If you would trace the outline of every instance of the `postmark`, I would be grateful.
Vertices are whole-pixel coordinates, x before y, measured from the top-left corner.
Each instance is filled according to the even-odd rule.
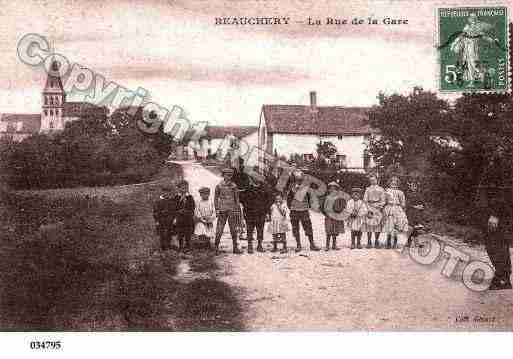
[[[459,8],[437,8],[437,23],[438,29],[437,48],[439,59],[439,90],[443,92],[471,92],[476,91],[499,92],[507,91],[509,87],[509,61],[508,16],[506,7],[463,7]]]

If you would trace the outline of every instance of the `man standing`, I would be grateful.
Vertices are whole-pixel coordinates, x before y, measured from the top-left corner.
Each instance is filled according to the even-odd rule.
[[[274,191],[269,185],[255,180],[244,192],[244,214],[247,228],[248,248],[248,252],[249,254],[253,253],[253,234],[256,228],[257,240],[257,246],[256,250],[259,252],[265,252],[262,245],[265,219],[268,214],[273,201]],[[254,168],[255,172],[259,172],[259,168]]]
[[[293,175],[291,188],[287,196],[287,205],[290,211],[290,219],[292,227],[293,236],[295,237],[297,245],[296,252],[300,252],[302,250],[299,227],[300,222],[305,233],[309,240],[310,246],[310,250],[314,251],[318,251],[321,249],[314,244],[312,224],[310,217],[309,209],[311,208],[311,198],[309,193],[302,195],[301,183],[303,179],[303,173],[297,170]]]
[[[240,211],[239,192],[237,186],[232,182],[233,170],[230,168],[226,168],[222,170],[223,180],[216,186],[214,196],[214,201],[217,217],[217,222],[215,244],[216,254],[218,254],[220,241],[222,235],[227,221],[229,226],[231,236],[233,245],[233,254],[242,254],[238,247],[238,239],[237,234],[239,223]]]
[[[170,249],[172,236],[175,228],[174,223],[176,216],[176,202],[172,194],[173,188],[167,184],[162,187],[162,192],[159,197],[154,203],[153,208],[153,215],[155,220],[157,232],[159,236],[161,249],[164,251]]]
[[[504,150],[499,147],[484,173],[479,190],[480,197],[484,206],[483,211],[485,215],[483,219],[483,231],[485,234],[485,246],[489,257],[495,269],[495,274],[490,285],[489,289],[493,290],[512,289],[510,280],[511,270],[511,263],[509,247],[509,241],[505,235],[505,231],[507,224],[511,219],[511,212],[505,198],[507,194],[511,195],[511,189],[507,185],[511,178],[507,175],[510,164],[504,160]]]
[[[177,193],[174,200],[176,204],[176,229],[179,245],[179,251],[183,250],[187,251],[191,249],[191,238],[194,231],[194,221],[195,203],[193,197],[189,193],[189,185],[187,181],[183,180],[177,184],[178,195]]]

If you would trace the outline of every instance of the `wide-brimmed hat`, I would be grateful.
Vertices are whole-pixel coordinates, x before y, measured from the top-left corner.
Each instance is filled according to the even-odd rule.
[[[333,181],[329,183],[328,183],[327,187],[329,188],[331,187],[340,188],[340,185],[337,183]]]
[[[353,187],[351,191],[353,193],[361,193],[362,191],[362,189],[358,187]]]
[[[210,193],[211,189],[210,191],[210,188],[206,187],[201,187],[198,191],[200,194],[205,193]]]

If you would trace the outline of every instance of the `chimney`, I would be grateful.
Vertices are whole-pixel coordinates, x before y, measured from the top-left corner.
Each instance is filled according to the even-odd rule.
[[[311,91],[310,94],[310,105],[313,111],[315,111],[317,108],[316,93],[315,91]]]

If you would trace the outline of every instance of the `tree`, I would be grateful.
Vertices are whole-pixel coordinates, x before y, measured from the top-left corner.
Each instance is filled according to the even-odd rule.
[[[323,157],[327,159],[331,158],[335,155],[337,154],[337,149],[333,143],[329,141],[325,141],[323,142],[319,142],[317,145],[317,149],[316,149],[318,156],[319,157]]]
[[[369,116],[369,125],[381,132],[378,136],[372,136],[369,142],[369,150],[375,160],[380,166],[385,167],[398,164],[410,169],[417,169],[422,168],[436,144],[432,137],[443,137],[447,135],[446,131],[450,118],[450,108],[447,101],[437,98],[435,93],[425,91],[416,86],[408,96],[396,94],[391,95],[379,94],[379,104],[371,109]]]

